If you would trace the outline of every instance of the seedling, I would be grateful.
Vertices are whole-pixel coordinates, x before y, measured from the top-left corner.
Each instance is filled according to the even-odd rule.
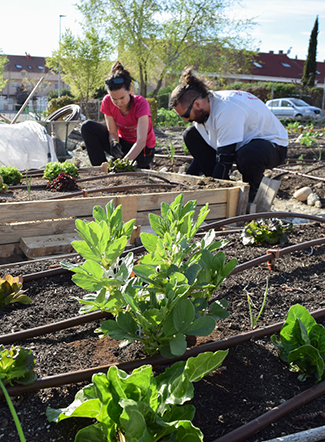
[[[260,245],[275,244],[283,244],[288,242],[288,238],[285,232],[288,231],[292,231],[293,227],[292,223],[287,223],[279,219],[273,218],[271,219],[252,220],[251,222],[247,223],[241,234],[242,242],[245,245],[251,245],[256,244]]]
[[[31,350],[24,349],[20,347],[16,347],[12,346],[10,350],[6,350],[3,346],[0,346],[0,387],[2,390],[14,420],[19,436],[20,441],[25,442],[26,440],[18,417],[12,402],[5,386],[7,384],[11,385],[15,382],[26,385],[33,383],[36,379],[36,375],[33,371],[35,364],[35,360]]]
[[[254,317],[253,309],[252,306],[252,302],[250,294],[246,289],[249,286],[247,285],[244,290],[246,291],[247,298],[249,309],[250,318],[251,328],[254,329],[258,321],[264,310],[268,293],[268,284],[269,282],[267,277],[266,289],[263,297],[263,301],[260,309],[256,317]]]
[[[33,301],[28,296],[24,294],[27,290],[21,290],[22,286],[22,277],[14,277],[8,274],[1,278],[0,279],[0,309],[10,304],[15,303],[29,304]]]
[[[31,188],[32,176],[28,177],[28,169],[26,169],[26,184],[28,196],[29,201],[30,199],[31,192]]]
[[[192,424],[196,408],[192,405],[182,405],[187,401],[191,400],[194,395],[193,382],[199,381],[207,374],[220,367],[229,350],[203,353],[194,358],[190,358],[186,361],[177,362],[154,378],[151,365],[145,365],[128,374],[114,366],[110,367],[107,374],[101,373],[93,375],[92,383],[82,389],[76,394],[75,399],[67,408],[55,409],[48,407],[45,414],[50,422],[57,422],[72,417],[84,417],[96,419],[98,422],[82,429],[76,435],[75,442],[82,441],[94,441],[103,442],[119,440],[125,440],[129,442],[148,441],[152,442],[165,441],[180,441],[203,442],[203,433]]]
[[[122,159],[110,160],[108,163],[108,172],[114,173],[125,172],[131,172],[136,170],[136,165],[127,158],[120,158]]]
[[[171,140],[169,143],[169,147],[168,145],[166,145],[167,153],[168,156],[171,161],[172,166],[174,164],[175,150],[175,144],[174,146]]]

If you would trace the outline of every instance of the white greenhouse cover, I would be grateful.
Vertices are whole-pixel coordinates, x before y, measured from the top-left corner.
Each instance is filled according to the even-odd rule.
[[[48,135],[44,127],[35,121],[27,121],[17,124],[0,124],[0,165],[7,166],[13,166],[20,170],[44,168],[48,162],[56,162],[57,159],[52,138]]]

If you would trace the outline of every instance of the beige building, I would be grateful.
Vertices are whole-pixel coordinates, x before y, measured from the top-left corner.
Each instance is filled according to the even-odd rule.
[[[18,109],[17,98],[19,102],[19,94],[22,86],[29,94],[43,76],[43,81],[38,87],[34,95],[34,99],[29,102],[29,109],[41,111],[45,109],[47,104],[47,96],[50,90],[58,90],[59,77],[57,73],[52,73],[45,65],[45,58],[32,56],[26,53],[24,56],[18,55],[5,55],[9,60],[5,67],[3,76],[5,80],[8,80],[5,86],[0,93],[0,111],[14,111]],[[61,89],[67,86],[61,81]]]

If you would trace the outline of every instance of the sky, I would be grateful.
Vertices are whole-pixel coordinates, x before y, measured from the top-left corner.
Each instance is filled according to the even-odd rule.
[[[319,28],[317,52],[317,61],[325,61],[325,0],[241,0],[239,4],[229,10],[229,14],[237,18],[252,18],[256,25],[249,33],[254,37],[256,46],[260,52],[267,52],[273,50],[276,54],[280,49],[291,58],[297,57],[304,60],[307,55],[310,35],[317,15],[319,19]],[[77,1],[72,2],[68,0],[16,0],[12,2],[8,0],[0,0],[1,10],[0,41],[0,49],[4,54],[13,55],[22,55],[26,52],[32,56],[50,56],[54,50],[58,49],[60,32],[61,27],[61,36],[68,27],[76,34],[79,28],[77,23],[81,18],[74,5]]]

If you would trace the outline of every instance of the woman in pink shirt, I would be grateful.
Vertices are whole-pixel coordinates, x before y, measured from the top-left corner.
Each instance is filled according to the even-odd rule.
[[[156,140],[152,125],[150,107],[148,101],[141,96],[130,94],[132,79],[128,71],[127,72],[118,60],[111,69],[111,73],[106,81],[105,81],[109,95],[104,96],[101,106],[101,111],[105,117],[106,126],[100,123],[89,120],[84,123],[81,128],[81,133],[87,149],[90,160],[92,165],[100,165],[107,160],[105,153],[107,153],[115,158],[127,158],[131,161],[136,160],[138,168],[150,168],[150,164],[153,160]]]

